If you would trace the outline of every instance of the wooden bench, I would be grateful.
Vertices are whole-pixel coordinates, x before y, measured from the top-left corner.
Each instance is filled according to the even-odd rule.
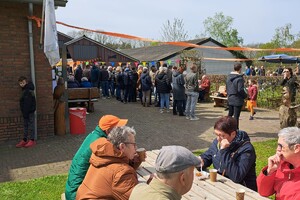
[[[214,102],[214,107],[227,107],[227,97],[222,97],[217,95],[222,94],[224,94],[226,91],[226,86],[223,86],[223,85],[219,87],[218,92],[216,92],[212,95],[210,97]]]
[[[228,102],[228,98],[226,97],[222,97],[217,95],[219,94],[223,94],[226,93],[226,86],[220,86],[218,92],[213,95],[210,96],[214,102],[214,107],[223,107],[227,108],[228,107],[227,102]],[[245,99],[244,104],[242,108],[243,111],[247,110],[246,108],[247,102]]]
[[[93,87],[91,88],[69,88],[67,89],[68,95],[68,103],[76,103],[87,102],[87,111],[90,112],[94,112],[94,107],[93,102],[97,102],[100,97],[100,93],[98,88],[97,87]]]

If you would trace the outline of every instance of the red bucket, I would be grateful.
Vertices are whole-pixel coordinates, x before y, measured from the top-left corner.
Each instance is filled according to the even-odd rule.
[[[69,108],[69,112],[70,130],[70,134],[85,134],[86,130],[86,108],[81,108],[77,107],[79,108]]]

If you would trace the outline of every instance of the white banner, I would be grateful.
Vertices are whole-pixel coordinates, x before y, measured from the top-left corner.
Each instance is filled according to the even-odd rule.
[[[44,52],[51,66],[55,66],[59,61],[60,59],[58,41],[57,34],[56,21],[54,4],[54,0],[45,0],[45,25],[44,44]]]

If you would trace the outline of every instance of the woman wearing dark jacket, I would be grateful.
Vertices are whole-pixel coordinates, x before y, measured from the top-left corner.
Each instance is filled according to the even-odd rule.
[[[173,108],[173,114],[176,115],[177,115],[177,111],[179,112],[179,116],[184,116],[183,111],[184,113],[183,101],[184,103],[185,97],[185,89],[184,84],[185,86],[185,81],[183,75],[182,76],[183,69],[181,66],[178,71],[176,67],[173,68],[172,81],[173,85],[172,89],[173,93],[173,101],[174,99]]]
[[[213,142],[209,149],[204,153],[200,155],[201,159],[202,168],[206,168],[213,164],[214,168],[218,170],[218,173],[230,179],[235,183],[239,183],[257,192],[255,165],[256,167],[256,154],[253,146],[250,142],[250,139],[246,132],[237,130],[237,123],[235,119],[229,116],[224,116],[217,121],[214,126],[214,131],[217,138]]]
[[[151,78],[149,74],[148,69],[147,67],[143,67],[143,71],[141,75],[141,87],[143,96],[142,97],[142,102],[143,106],[147,106],[148,108],[150,101],[150,93],[152,85],[152,83]]]
[[[237,121],[237,130],[239,127],[239,119],[241,110],[245,100],[246,97],[247,99],[247,95],[245,91],[243,75],[240,75],[242,67],[240,63],[238,63],[234,65],[234,71],[229,74],[227,78],[226,85],[226,89],[228,97],[228,107],[229,109],[228,116],[234,116],[234,117]]]
[[[169,111],[169,102],[170,92],[171,88],[170,81],[168,78],[166,73],[167,69],[168,68],[160,67],[159,69],[159,73],[156,77],[155,79],[155,83],[157,90],[157,91],[160,95],[160,113],[163,113],[164,105],[166,106],[167,110],[168,113]]]

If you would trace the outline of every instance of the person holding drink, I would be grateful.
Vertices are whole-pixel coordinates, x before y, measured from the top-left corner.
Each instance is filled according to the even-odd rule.
[[[215,122],[214,129],[214,133],[216,137],[208,150],[202,154],[200,156],[202,168],[206,168],[213,164],[213,167],[217,170],[218,174],[220,174],[232,180],[233,182],[241,184],[257,192],[256,178],[255,167],[256,158],[256,154],[253,146],[247,133],[243,131],[237,129],[237,123],[236,119],[229,116],[225,116],[220,118]]]
[[[275,155],[268,158],[268,165],[263,168],[259,175],[257,179],[258,191],[260,195],[265,196],[276,195],[276,200],[281,200],[300,199],[300,129],[296,127],[289,127],[283,129],[279,131],[278,136],[278,144]]]

